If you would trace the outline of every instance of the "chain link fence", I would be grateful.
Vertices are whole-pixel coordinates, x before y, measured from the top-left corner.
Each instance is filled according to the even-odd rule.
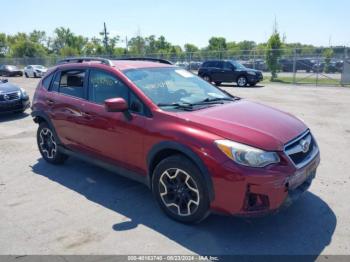
[[[281,49],[281,55],[278,61],[278,78],[274,80],[283,83],[319,85],[346,85],[350,84],[350,57],[349,59],[350,50],[347,46],[346,47],[332,48],[332,52],[327,54],[324,52],[330,48]],[[236,60],[248,68],[259,70],[263,72],[265,81],[269,81],[271,75],[266,60],[267,49],[255,49],[251,50],[235,50],[207,51],[172,53],[171,52],[134,54],[129,53],[121,56],[101,56],[114,59],[132,57],[141,57],[160,58],[169,60],[176,65],[192,71],[195,73],[204,61],[216,59]],[[21,68],[27,65],[41,64],[49,67],[54,65],[64,57],[52,56],[54,57],[12,58],[0,58],[0,64],[7,64],[16,65]]]

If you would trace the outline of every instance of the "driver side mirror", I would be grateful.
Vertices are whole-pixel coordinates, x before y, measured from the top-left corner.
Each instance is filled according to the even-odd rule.
[[[113,98],[105,100],[105,108],[107,112],[124,112],[128,110],[128,105],[124,98]]]

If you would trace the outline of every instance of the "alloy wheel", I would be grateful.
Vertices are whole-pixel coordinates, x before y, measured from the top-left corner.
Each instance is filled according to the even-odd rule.
[[[41,151],[48,159],[54,159],[55,155],[56,157],[57,149],[57,144],[56,144],[54,136],[52,132],[49,128],[44,128],[40,131],[39,135],[40,139],[39,144]]]
[[[200,196],[197,184],[190,175],[181,169],[175,168],[171,168],[162,173],[159,180],[159,190],[161,199],[166,207],[173,213],[180,216],[189,216],[195,213],[199,206],[200,200]]]
[[[211,82],[211,81],[210,77],[205,75],[203,78],[205,81],[210,82]]]
[[[242,87],[246,85],[247,83],[247,81],[245,77],[240,77],[237,82],[238,86]]]

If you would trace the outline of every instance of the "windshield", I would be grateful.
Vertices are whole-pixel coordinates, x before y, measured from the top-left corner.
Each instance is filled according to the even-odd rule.
[[[227,99],[232,99],[228,95],[221,91],[217,88],[193,74],[183,69],[171,67],[173,68],[155,68],[135,69],[131,69],[124,71],[125,75],[135,84],[157,105],[186,104],[193,104],[198,103],[204,100]]]
[[[238,62],[233,60],[231,60],[231,62],[235,67],[237,69],[245,69],[245,66],[244,66]]]
[[[34,65],[33,67],[37,69],[45,69],[45,67],[40,65]]]

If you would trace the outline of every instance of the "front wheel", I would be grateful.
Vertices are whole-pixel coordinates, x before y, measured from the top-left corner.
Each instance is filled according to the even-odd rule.
[[[216,86],[220,86],[222,83],[223,82],[217,81],[215,83]]]
[[[244,76],[240,76],[237,80],[237,85],[240,87],[245,87],[247,84],[247,78]]]
[[[153,192],[157,201],[166,214],[173,219],[183,223],[196,223],[201,221],[206,218],[209,213],[209,208],[210,204],[208,191],[199,169],[189,160],[185,157],[180,155],[175,155],[162,160],[155,169],[153,174],[152,185]]]
[[[58,165],[59,164],[63,164],[67,157],[66,155],[60,152],[59,152],[56,138],[53,131],[48,125],[47,123],[43,122],[42,123],[41,122],[37,131],[37,142],[39,150],[43,158],[48,162],[52,164]]]

